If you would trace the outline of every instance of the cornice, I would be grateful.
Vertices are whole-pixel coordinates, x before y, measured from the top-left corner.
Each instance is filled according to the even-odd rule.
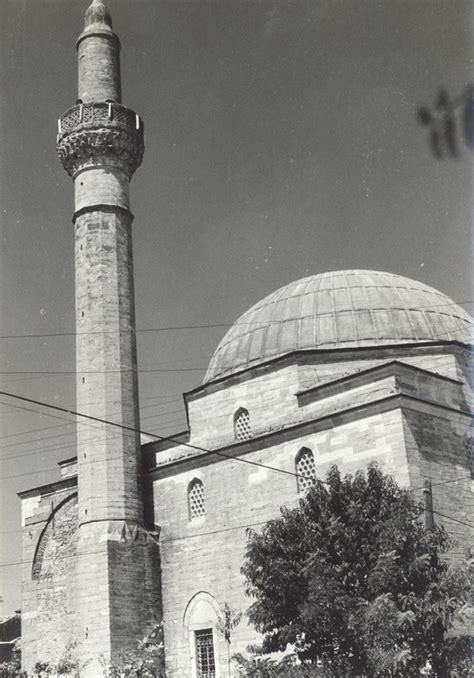
[[[33,496],[41,495],[42,496],[77,487],[77,475],[72,475],[55,482],[18,492],[17,495],[20,499],[24,499]]]
[[[440,349],[451,348],[464,350],[470,353],[474,350],[473,344],[466,344],[456,341],[440,341],[438,342],[422,342],[353,347],[324,349],[310,349],[294,351],[285,354],[204,383],[183,394],[186,400],[196,399],[262,375],[277,369],[280,369],[294,365],[299,366],[315,359],[320,359],[324,361],[334,359],[334,363],[340,360],[347,360],[348,356],[362,357],[367,354],[367,359],[384,359],[384,355],[398,351],[402,352],[409,351],[411,356],[425,353],[430,349]],[[403,356],[398,356],[397,360],[403,361]],[[390,362],[394,361],[393,355]]]

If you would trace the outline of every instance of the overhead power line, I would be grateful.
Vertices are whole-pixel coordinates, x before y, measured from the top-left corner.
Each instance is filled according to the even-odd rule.
[[[10,460],[10,461],[30,456],[36,456],[45,454],[51,452],[72,449],[77,451],[81,449],[81,445],[77,445],[73,439],[61,445],[57,445],[52,447],[32,449],[23,451],[13,455],[0,457],[1,462]],[[180,423],[184,423],[183,418],[176,418],[176,417],[170,420],[160,421],[159,424],[161,429],[166,428],[175,427]],[[154,416],[143,418],[142,421],[148,421],[157,418]],[[121,434],[111,436],[111,439],[119,439]],[[91,427],[92,430],[101,430],[97,427]],[[131,432],[129,435],[125,434],[125,437],[132,437]]]
[[[265,524],[269,521],[258,521],[260,522],[251,523],[247,525],[240,525],[227,527],[205,532],[186,535],[178,537],[162,539],[158,540],[160,544],[167,543],[172,543],[176,541],[181,541],[187,539],[191,539],[200,537],[210,535],[241,529],[247,529]],[[28,564],[32,561],[25,561],[21,560],[19,561],[13,561],[0,564],[0,567],[7,567],[17,565]],[[77,558],[76,554],[65,554],[56,558],[57,561],[64,560],[70,558]]]
[[[0,457],[0,461],[19,459],[23,457],[41,454],[57,450],[79,449],[74,440],[65,442],[63,445],[57,445],[53,447],[45,448],[40,447],[32,450],[25,450],[13,455]],[[174,426],[183,421],[184,410],[181,417],[172,417],[171,419],[160,422],[160,426],[167,428]],[[77,432],[73,431],[69,433],[64,433],[39,439],[35,442],[41,443],[45,440],[53,439],[57,437],[61,438],[75,436]],[[170,414],[181,412],[181,410],[175,410],[171,412],[166,412],[161,414],[151,415],[142,419],[142,421],[146,421]],[[100,431],[99,426],[95,426],[87,422],[77,422],[78,426],[84,427],[93,431]],[[32,444],[34,440],[27,440],[19,443],[4,446],[0,449],[4,449],[18,445]],[[18,408],[19,406],[12,403],[3,403],[9,407]],[[33,410],[21,407],[20,409],[40,414],[37,410]],[[76,425],[76,422],[70,422],[69,425],[72,426]],[[131,438],[136,433],[129,433]],[[44,416],[53,416],[48,414]],[[119,433],[116,438],[120,437]]]
[[[261,521],[245,525],[232,526],[204,532],[184,535],[178,537],[163,539],[159,539],[160,544],[171,543],[188,539],[193,539],[210,535],[232,531],[239,529],[247,529],[267,524],[271,520],[271,518],[265,521]],[[459,523],[470,528],[474,528],[474,525],[464,522],[450,516],[447,516],[436,511],[432,511],[435,513],[446,519]],[[7,567],[31,563],[31,561],[13,561],[0,564],[0,567]],[[68,554],[57,557],[57,561],[69,558],[77,558],[76,554]]]
[[[0,440],[3,440],[24,435],[41,432],[43,431],[56,429],[74,425],[75,422],[70,422],[67,424],[50,426],[33,429],[28,430],[6,435],[4,436],[0,436]],[[182,400],[182,396],[179,398],[175,398],[168,400],[163,401],[160,405],[168,404]],[[140,411],[152,407],[157,407],[158,403],[154,405],[151,405],[140,407]],[[146,398],[142,401],[154,400],[156,398]],[[62,434],[63,435],[71,435],[67,433]],[[42,438],[38,440],[44,440],[47,438]],[[6,404],[4,405],[8,406],[11,404]],[[2,446],[2,450],[6,446]]]
[[[451,516],[448,516],[433,509],[433,513],[445,519],[447,519],[467,527],[474,529],[474,524],[471,524],[460,520]]]
[[[60,371],[54,370],[43,370],[39,371],[27,370],[22,370],[0,371],[0,375],[18,375],[22,374],[29,375],[57,375],[116,374],[135,373],[139,374],[154,373],[168,373],[202,371],[217,370],[221,367],[212,368],[208,366],[178,367],[140,368],[125,370],[64,370]],[[438,339],[443,340],[443,337],[454,334],[453,329],[448,331],[436,334],[431,337],[422,337],[414,341],[423,342],[431,342]],[[409,344],[413,342],[403,340],[397,340],[393,339],[392,343],[397,341],[401,344]],[[244,369],[243,365],[237,365],[235,369]],[[296,319],[296,318],[285,321],[281,321],[281,323]],[[292,353],[292,350],[287,353]],[[273,324],[279,324],[280,322]]]
[[[444,480],[446,481],[433,482],[431,483],[431,487],[432,487],[449,484],[457,482],[464,480],[471,480],[471,476],[470,474],[468,475],[460,476],[456,478],[452,479]],[[425,486],[419,486],[421,487],[414,488],[410,488],[410,491],[426,490]]]
[[[61,433],[36,439],[36,442],[41,443],[45,441],[60,438],[69,437],[75,435],[75,431],[72,431],[68,433]],[[160,412],[155,415],[151,415],[147,417],[142,418],[142,420],[148,420],[152,418],[161,417],[168,415],[175,414],[179,413],[184,415],[184,410],[182,408],[174,410]],[[26,440],[22,441],[18,441],[13,443],[9,443],[5,445],[1,445],[2,450],[20,446],[33,443],[33,440]],[[142,410],[147,409],[155,406],[148,406],[145,408],[141,408]],[[7,457],[0,457],[0,459],[4,459]],[[119,413],[110,413],[113,415]]]
[[[151,437],[163,442],[170,442],[178,444],[197,451],[211,454],[268,470],[308,480],[314,480],[314,478],[310,478],[285,469],[282,469],[244,458],[231,455],[218,450],[213,450],[199,446],[184,442],[171,436],[163,436],[158,434],[145,431],[139,429],[78,412],[74,410],[47,403],[4,391],[0,391],[0,395],[9,397],[74,416],[84,418],[93,421]],[[326,484],[324,480],[319,482]]]
[[[163,442],[172,442],[200,452],[208,453],[242,462],[248,464],[299,478],[311,479],[302,475],[293,472],[250,460],[223,453],[222,451],[214,450],[184,442],[171,436],[164,436],[114,422],[75,411],[75,410],[58,406],[4,391],[0,391],[0,395],[8,397],[26,402],[81,418],[115,427],[131,432],[151,437]],[[443,484],[451,482],[456,482],[462,478],[452,479],[435,484]],[[14,408],[21,406],[11,404]],[[422,488],[414,488],[413,491],[417,490]],[[327,484],[325,481],[318,481]]]
[[[213,454],[225,458],[230,459],[275,472],[281,473],[295,477],[315,481],[313,477],[310,478],[301,474],[240,457],[236,457],[218,450],[213,450],[199,446],[184,442],[172,436],[165,436],[145,431],[82,413],[69,409],[6,392],[0,390],[0,395],[28,402],[45,408],[63,412],[78,417],[119,428],[123,430],[148,436],[164,442],[172,442],[197,451]],[[435,485],[457,482],[463,479],[468,479],[468,476],[466,476],[435,483]],[[5,477],[4,479],[32,475],[29,473]],[[43,472],[57,470],[54,468],[40,470],[39,472]],[[324,484],[328,484],[327,481],[317,480]],[[413,491],[424,488],[414,488],[410,491]]]
[[[80,375],[95,374],[124,374],[128,372],[143,373],[159,373],[204,371],[208,367],[191,367],[189,368],[161,368],[121,370],[92,370],[80,371]],[[17,375],[21,374],[38,375],[75,375],[79,373],[75,370],[64,370],[60,371],[54,370],[44,370],[40,371],[24,370],[17,370],[15,371],[0,371],[0,375]]]
[[[245,326],[262,325],[262,320],[239,322],[238,320],[232,323],[217,323],[186,325],[175,325],[147,328],[136,328],[135,333],[141,333],[162,332],[186,330],[224,328],[228,328],[241,325]],[[0,335],[0,339],[4,340],[11,339],[41,338],[54,337],[70,337],[109,334],[116,334],[118,330],[102,331],[81,332],[70,331],[62,332],[32,333]],[[473,304],[474,300],[459,301],[445,302],[441,304],[431,304],[424,306],[413,306],[412,310],[420,310],[446,307],[451,308],[456,304],[460,305],[465,304]],[[292,319],[280,320],[270,320],[270,324],[280,324],[286,322]],[[315,314],[306,314],[294,319],[312,318]]]
[[[21,411],[27,411],[42,416],[46,416],[60,419],[62,421],[68,422],[65,424],[37,429],[30,429],[29,431],[21,432],[2,437],[0,435],[0,441],[4,439],[36,432],[44,430],[50,430],[60,428],[64,428],[67,426],[74,426],[76,422],[71,422],[63,417],[59,417],[46,413],[41,413],[36,410],[26,408],[10,403],[6,403],[0,402],[0,406],[3,405],[7,407],[17,409]],[[151,407],[156,406],[156,407],[174,402],[182,401],[183,397],[183,394],[178,392],[174,392],[167,395],[179,395],[180,397],[164,401],[158,404],[140,407],[140,412]],[[28,444],[33,441],[24,440],[21,444],[19,441],[18,445],[23,444]],[[83,422],[78,425],[91,427],[91,425]],[[143,399],[143,401],[155,400],[155,398],[152,397]],[[69,436],[74,434],[72,433],[65,433],[59,435]],[[1,450],[9,446],[10,445],[1,446],[1,441],[0,443]],[[267,394],[274,390],[278,390],[277,388],[273,389],[267,390]],[[38,442],[48,439],[46,438],[42,438],[37,440]],[[162,396],[156,398],[166,397],[168,396]],[[168,412],[163,412],[163,414],[168,414]],[[118,414],[115,412],[111,414]]]

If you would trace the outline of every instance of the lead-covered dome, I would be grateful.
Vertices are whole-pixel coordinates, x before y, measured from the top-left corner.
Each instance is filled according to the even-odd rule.
[[[446,295],[422,283],[395,274],[366,270],[348,270],[324,273],[304,278],[284,286],[257,303],[241,316],[226,334],[218,346],[212,358],[204,380],[208,382],[294,351],[392,345],[401,343],[455,341],[470,343],[472,320],[466,312]]]

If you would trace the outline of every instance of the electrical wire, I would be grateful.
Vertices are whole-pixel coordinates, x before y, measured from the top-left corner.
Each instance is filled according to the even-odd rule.
[[[250,460],[223,453],[223,452],[193,445],[176,439],[171,436],[164,436],[121,424],[82,413],[66,408],[2,391],[0,391],[0,395],[31,403],[40,406],[69,414],[96,422],[108,425],[132,432],[137,433],[151,437],[163,442],[171,442],[202,452],[209,453],[243,462],[252,465],[299,478],[309,479],[309,478],[293,472]],[[16,478],[31,474],[19,474],[12,476],[8,476],[2,479]],[[435,484],[446,484],[450,482],[456,482],[462,478],[439,482]],[[53,468],[51,469],[43,469],[42,472],[57,470]],[[424,488],[414,488],[413,491],[418,490]],[[8,402],[4,404],[10,405]],[[15,407],[19,406],[11,405]]]
[[[36,439],[36,442],[41,443],[45,441],[54,439],[67,437],[75,435],[75,431],[72,431],[68,433],[61,433]],[[160,417],[168,415],[173,414],[179,413],[184,415],[184,410],[182,408],[173,410],[161,412],[157,414],[146,417],[140,418],[143,420],[148,420],[152,418]],[[33,440],[27,440],[23,441],[18,441],[13,443],[9,443],[1,446],[2,450],[20,446],[28,444],[32,444]],[[144,410],[155,406],[156,405],[150,405],[140,409]],[[0,459],[5,459],[10,457],[0,457]],[[112,415],[119,413],[111,413]]]
[[[458,482],[462,480],[471,480],[471,475],[464,475],[466,476],[461,476],[454,479],[451,479],[443,481],[432,483],[431,482],[431,487],[433,487]],[[427,489],[423,486],[424,487],[410,488],[410,491],[416,491],[423,490]]]
[[[466,522],[460,520],[451,516],[448,516],[439,512],[433,509],[433,513],[440,516],[441,517],[452,521],[468,527],[472,529],[474,529],[474,524],[470,524]]]
[[[27,435],[33,433],[37,433],[43,431],[61,428],[65,428],[67,426],[72,426],[76,422],[72,422],[62,425],[57,425],[39,428],[35,429],[31,429],[17,433],[0,436],[0,440],[2,440],[23,435]],[[168,404],[176,401],[182,400],[182,395],[180,398],[176,398],[160,403],[160,405]],[[150,405],[148,406],[140,407],[140,411],[148,408],[158,406],[156,405]],[[156,398],[146,398],[142,401],[154,400]],[[62,435],[71,435],[66,433]],[[6,404],[4,405],[8,406],[11,404]],[[47,438],[43,438],[40,440],[44,440]],[[6,446],[2,446],[3,450]]]
[[[139,328],[134,331],[137,333],[143,333],[173,331],[201,329],[224,328],[228,328],[241,325],[247,326],[256,325],[262,325],[262,320],[239,322],[238,320],[233,323],[215,323],[191,325],[185,325],[167,326],[151,328]],[[98,330],[89,332],[77,332],[73,331],[67,332],[61,332],[21,334],[1,335],[0,340],[5,339],[43,338],[50,337],[72,337],[86,335],[117,334],[117,330],[103,331]],[[474,300],[457,301],[453,300],[439,304],[431,304],[424,306],[413,306],[412,310],[421,310],[426,309],[448,307],[452,308],[456,305],[469,304],[473,304]],[[282,324],[288,320],[273,320],[270,324]],[[315,314],[308,314],[297,317],[299,319],[313,317]]]
[[[12,403],[1,403],[0,401],[0,405],[3,404],[8,407],[16,409],[17,408],[21,410],[26,410],[41,416],[50,416],[55,418],[57,416],[46,413],[41,413],[36,410],[19,406]],[[83,422],[77,422],[77,426],[84,426],[88,427],[92,429],[97,428],[90,424]],[[273,391],[278,391],[278,388],[275,388],[267,390],[267,395]],[[65,436],[69,436],[75,434],[72,432],[68,433],[60,434]],[[75,422],[70,422],[66,425],[74,426]],[[29,442],[35,442],[33,441],[25,441],[20,444],[26,444]],[[32,454],[36,454],[38,450],[32,450]],[[62,417],[58,417],[64,421],[69,421]],[[177,398],[176,401],[180,401],[180,398]],[[141,411],[146,408],[140,408]],[[4,460],[8,457],[3,457]],[[45,440],[46,438],[40,439]]]
[[[158,373],[197,372],[215,370],[220,370],[220,367],[213,368],[208,365],[206,366],[180,367],[138,368],[125,370],[87,370],[83,371],[73,370],[20,370],[0,371],[0,375],[6,376],[13,375],[47,375],[56,376],[60,375],[113,374],[124,374],[128,373],[147,374]],[[433,340],[442,339],[443,336],[450,336],[454,334],[454,330],[448,330],[445,332],[439,333],[427,338],[421,338],[414,341],[423,342],[433,342]],[[282,324],[289,321],[276,321],[270,324]],[[300,316],[299,320],[306,316]],[[454,339],[450,339],[447,341],[454,341]],[[412,343],[404,341],[401,343]],[[260,321],[258,324],[263,325]],[[306,317],[314,317],[312,315]]]
[[[22,407],[11,403],[4,403],[0,402],[0,405],[4,405],[7,407],[21,410],[21,411],[25,410],[31,412],[40,416],[46,416],[56,418],[58,418],[63,421],[68,421],[68,424],[58,425],[58,428],[64,426],[73,426],[76,422],[71,422],[63,417],[57,417],[57,415],[53,415],[46,413],[41,413],[36,410],[31,409]],[[94,428],[91,424],[87,424],[84,422],[77,422],[77,424],[81,426],[89,426],[90,428]],[[181,398],[177,398],[168,402],[178,402],[183,398],[181,393]],[[267,390],[267,394],[268,394],[279,389],[275,388]],[[73,432],[61,434],[67,436],[73,435]],[[55,427],[45,427],[45,430],[52,428],[57,428]],[[139,409],[141,411],[146,408],[143,407]],[[27,444],[28,441],[23,441],[25,442],[21,444]],[[16,434],[11,435],[23,435],[20,433]],[[168,403],[167,400],[163,405]],[[145,406],[148,408],[151,406]],[[45,438],[41,439],[44,440]]]
[[[249,529],[249,528],[267,524],[272,518],[267,519],[269,520],[243,525],[233,526],[199,533],[184,535],[178,537],[165,539],[159,539],[159,544],[170,543],[201,537],[205,537],[211,535],[230,531],[240,529]],[[448,519],[470,528],[474,528],[474,525],[464,522],[450,516],[447,516],[436,511],[432,512],[446,519]],[[11,561],[13,562],[1,563],[0,567],[6,567],[24,564],[28,564],[32,561]],[[77,554],[72,554],[59,557],[55,557],[57,561],[69,558],[77,558]]]
[[[213,454],[225,458],[230,459],[268,470],[308,480],[314,480],[314,478],[310,478],[285,469],[282,469],[244,458],[231,455],[218,450],[212,450],[199,446],[184,442],[171,436],[163,436],[132,427],[127,426],[89,415],[55,405],[17,395],[4,391],[0,391],[0,395],[13,398],[40,406],[69,414],[73,416],[80,417],[93,421],[148,436],[162,442],[171,442],[201,452]],[[21,477],[19,476],[9,476],[12,477]],[[50,471],[55,469],[46,469]],[[319,481],[326,484],[325,481]]]

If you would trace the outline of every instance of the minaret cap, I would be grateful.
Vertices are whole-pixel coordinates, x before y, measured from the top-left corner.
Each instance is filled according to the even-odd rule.
[[[87,28],[92,25],[100,24],[112,27],[112,21],[110,13],[108,9],[102,0],[93,0],[91,4],[86,11],[85,16],[85,27]]]

